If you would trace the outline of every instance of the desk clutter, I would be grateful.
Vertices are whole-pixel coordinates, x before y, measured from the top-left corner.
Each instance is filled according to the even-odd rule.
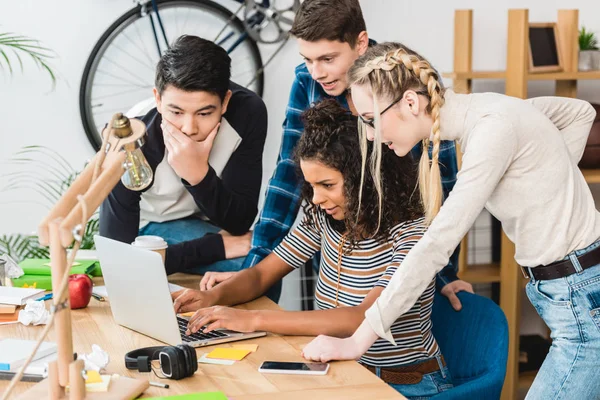
[[[26,325],[32,324],[37,325],[46,323],[49,315],[42,301],[34,301],[44,299],[45,295],[43,289],[25,288],[20,288],[0,286],[0,325],[11,324],[20,322]],[[19,308],[23,305],[25,305],[24,309]]]
[[[12,285],[15,287],[33,287],[46,290],[52,290],[50,259],[25,259],[18,264],[23,273],[21,276],[12,278]],[[93,277],[102,276],[102,274],[98,260],[75,260],[70,271],[70,275],[81,274],[85,274]]]
[[[15,372],[22,366],[33,350],[36,342],[32,340],[25,340],[19,339],[8,338],[0,340],[0,371],[8,371]],[[33,357],[33,362],[49,356],[56,355],[57,347],[55,343],[47,342],[42,342],[42,343]],[[32,370],[28,372],[33,373],[38,371]]]

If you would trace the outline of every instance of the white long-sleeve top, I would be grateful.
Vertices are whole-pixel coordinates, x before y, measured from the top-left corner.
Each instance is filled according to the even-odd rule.
[[[503,230],[516,247],[515,259],[521,265],[531,267],[548,264],[561,259],[574,250],[584,248],[600,238],[600,214],[597,210],[589,188],[577,164],[581,157],[596,113],[589,103],[576,99],[553,97],[543,97],[525,100],[493,93],[462,95],[449,90],[445,93],[445,103],[441,110],[441,140],[458,140],[463,154],[462,166],[453,190],[425,234],[409,253],[393,276],[388,286],[366,313],[366,317],[373,330],[381,337],[394,342],[389,329],[397,318],[411,308],[437,272],[447,265],[450,256],[476,219],[484,207],[502,223]]]

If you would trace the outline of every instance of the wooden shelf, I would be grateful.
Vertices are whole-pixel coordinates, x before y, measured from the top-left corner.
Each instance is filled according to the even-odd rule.
[[[489,283],[500,282],[500,265],[497,263],[492,263],[490,264],[469,264],[465,270],[458,273],[458,275],[461,279],[470,283]]]
[[[600,70],[598,71],[570,72],[533,73],[528,73],[526,77],[527,80],[590,80],[600,79]],[[506,71],[473,71],[469,72],[455,72],[443,73],[441,76],[455,80],[471,80],[478,79],[501,80],[506,78]]]
[[[519,389],[529,389],[533,382],[538,371],[527,371],[529,372],[524,372],[519,374],[519,380],[518,385]]]
[[[600,169],[582,169],[582,172],[585,178],[586,182],[591,183],[600,183]]]
[[[443,73],[442,76],[445,77],[458,80],[481,79],[506,79],[506,71],[473,71],[471,72],[457,72]]]
[[[563,72],[543,73],[539,73],[535,74],[529,73],[526,78],[529,80],[589,80],[600,79],[600,71],[586,71],[584,72]]]

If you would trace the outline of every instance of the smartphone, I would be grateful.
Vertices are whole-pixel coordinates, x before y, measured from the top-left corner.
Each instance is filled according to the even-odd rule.
[[[323,375],[327,374],[330,365],[326,363],[296,362],[264,361],[259,368],[259,372],[266,373],[289,374],[316,375]]]

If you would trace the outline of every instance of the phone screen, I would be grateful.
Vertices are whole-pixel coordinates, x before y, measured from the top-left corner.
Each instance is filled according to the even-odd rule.
[[[260,368],[266,370],[276,370],[299,371],[326,371],[328,364],[324,363],[313,363],[291,362],[284,362],[268,361],[264,361]]]

